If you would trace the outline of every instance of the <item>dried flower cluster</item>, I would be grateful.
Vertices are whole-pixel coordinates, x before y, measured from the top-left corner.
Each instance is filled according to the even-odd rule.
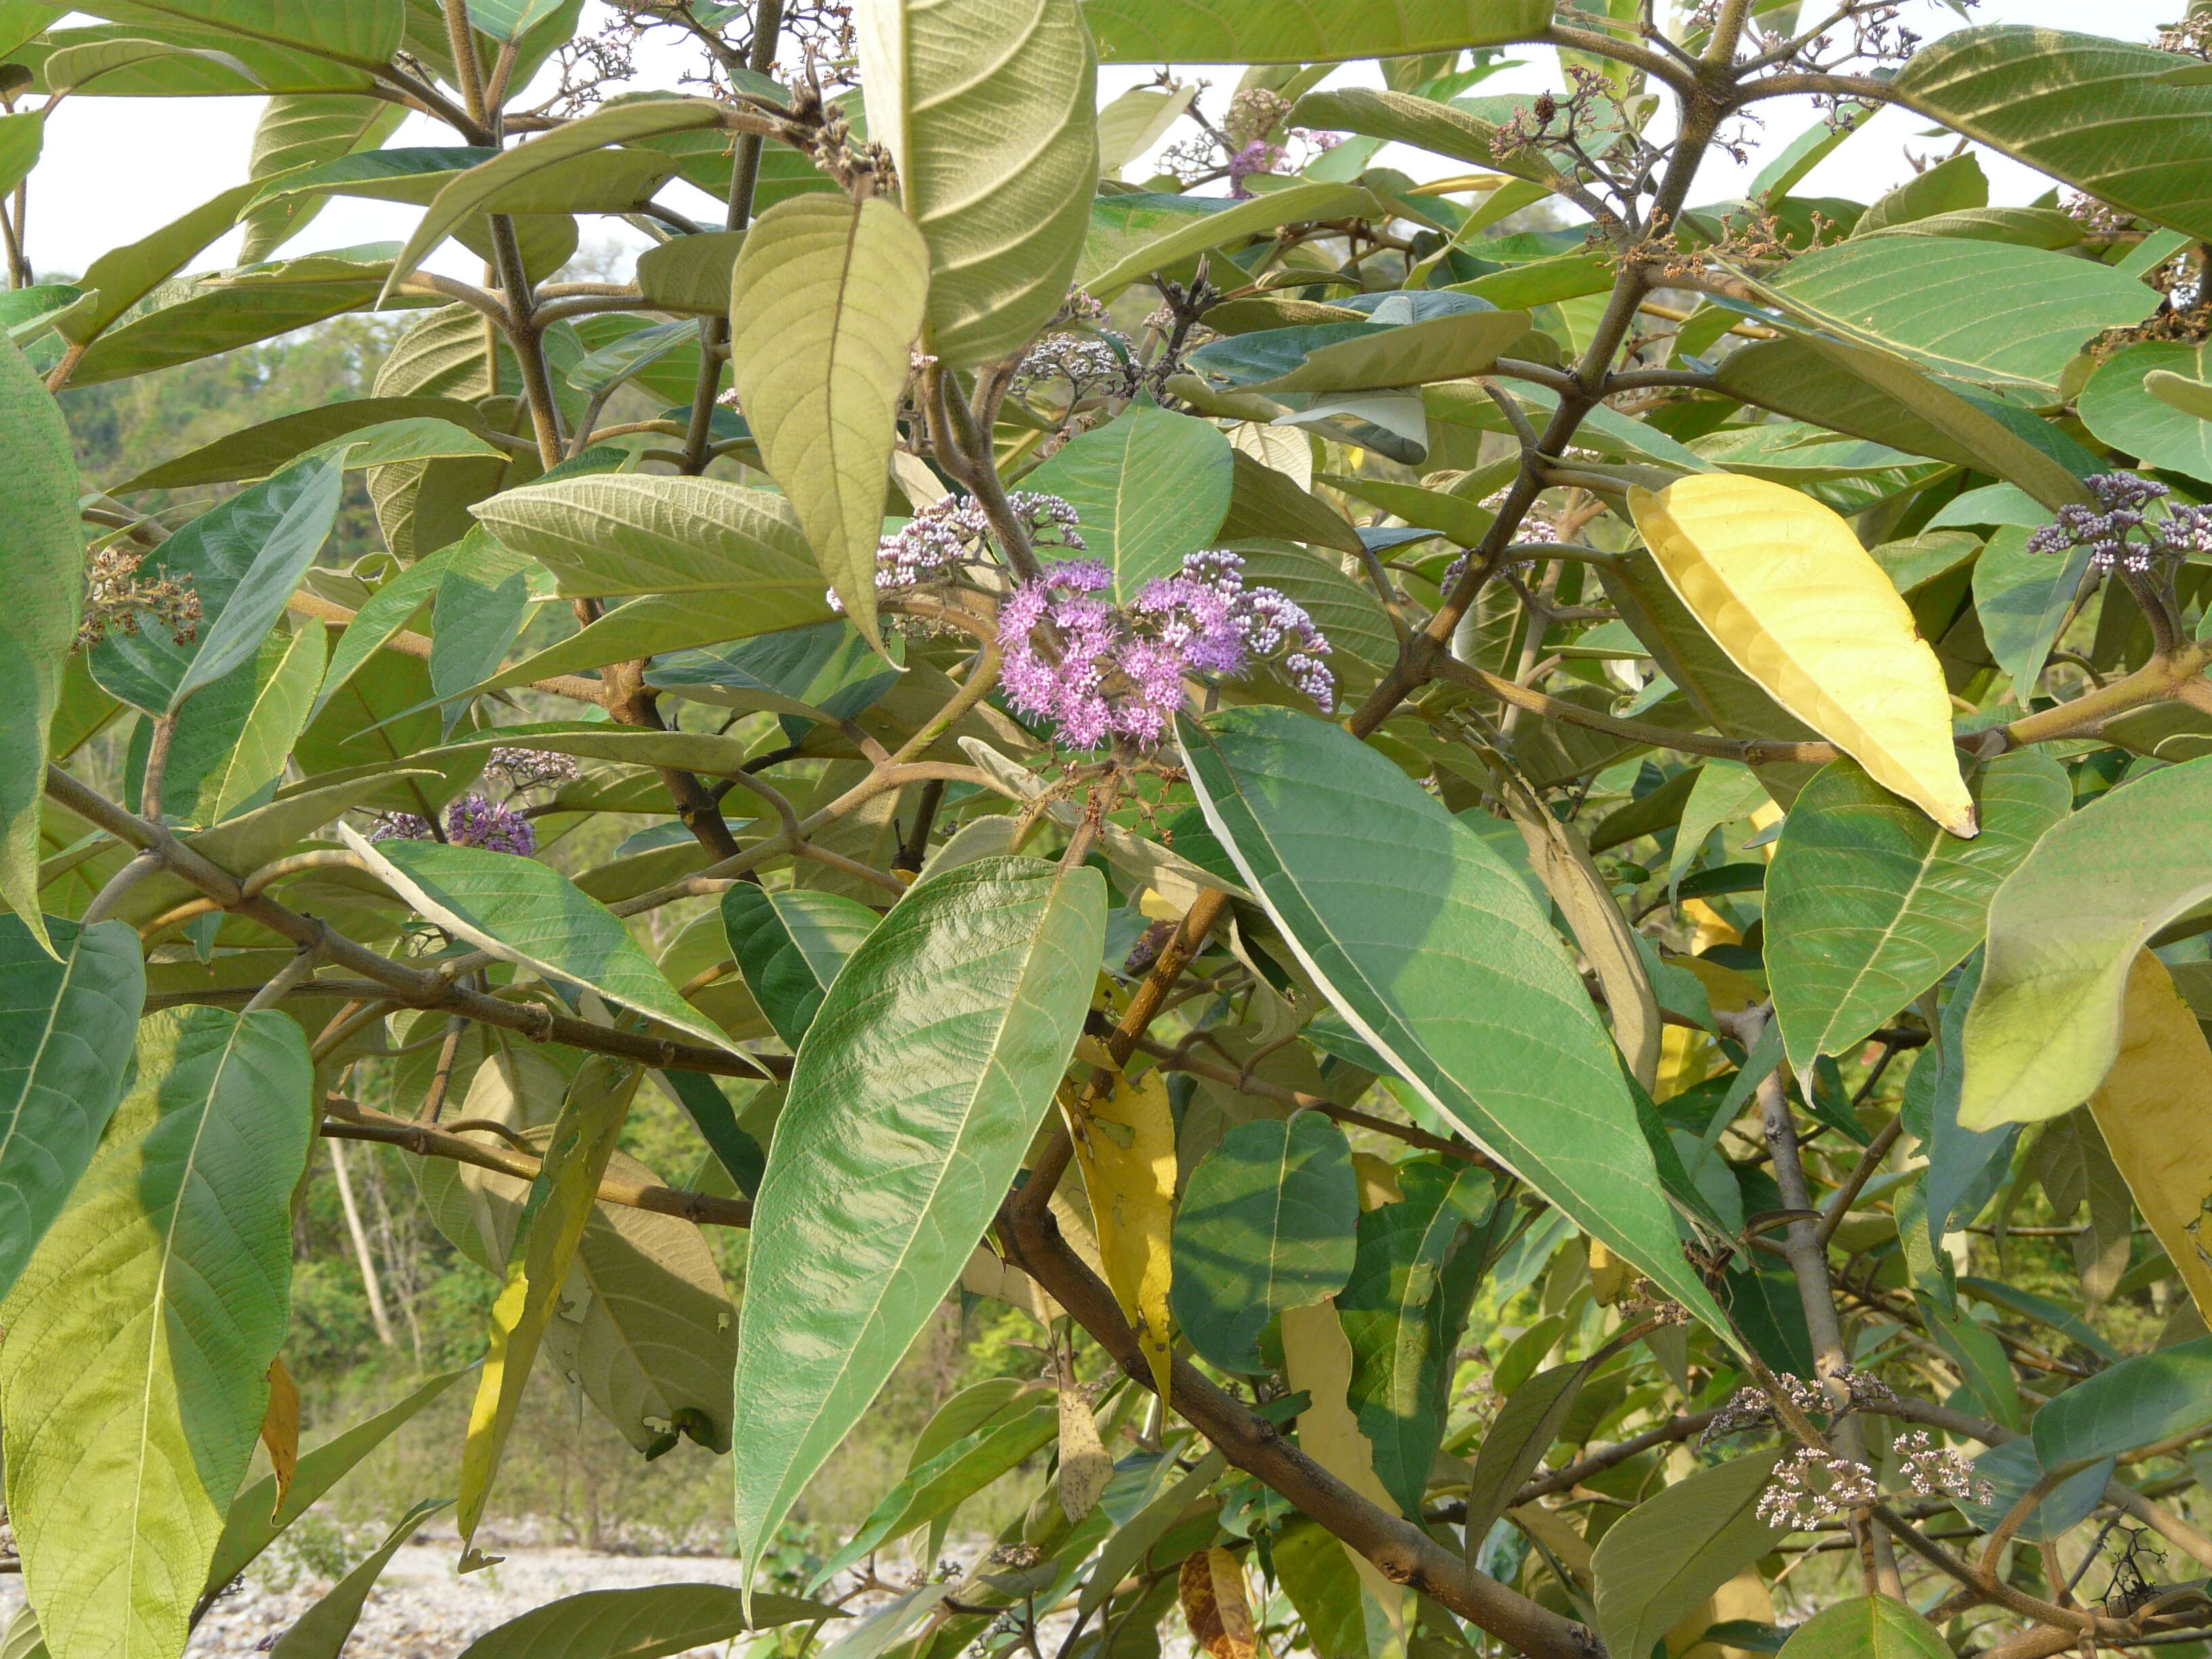
[[[2097,508],[2072,503],[2059,508],[2055,521],[2033,533],[2027,544],[2030,553],[2064,553],[2086,545],[2090,549],[2092,568],[2142,574],[2154,569],[2161,560],[2180,560],[2192,554],[2212,553],[2212,507],[2168,501],[2163,516],[2153,523],[2145,513],[2149,503],[2171,495],[2168,485],[2124,471],[2090,475],[2084,481],[2098,498]]]
[[[2063,201],[2064,211],[2093,237],[2108,240],[2139,228],[2138,222],[2130,214],[2085,192],[2068,191]]]
[[[1298,687],[1325,709],[1334,706],[1334,678],[1322,659],[1330,647],[1303,608],[1273,588],[1244,586],[1242,558],[1231,552],[1207,551],[1189,555],[1176,574],[1149,581],[1125,609],[1103,596],[1112,587],[1113,572],[1097,560],[1054,563],[1042,578],[1022,584],[1007,599],[999,618],[1005,690],[1018,713],[1056,726],[1061,741],[1086,750],[1118,738],[1146,747],[1158,744],[1184,699],[1184,682],[1194,674],[1237,676],[1255,659],[1283,653],[1281,665]]]
[[[477,848],[520,857],[532,857],[537,852],[533,825],[520,814],[480,794],[470,793],[450,803],[446,814],[447,841],[453,845]],[[368,839],[372,841],[434,839],[431,823],[418,814],[395,812],[379,817]]]
[[[580,776],[580,768],[574,757],[508,746],[495,747],[485,769],[487,774],[498,778],[519,793],[535,787],[572,781]]]
[[[1770,1527],[1804,1531],[1851,1507],[1877,1501],[1880,1495],[1874,1472],[1863,1464],[1809,1447],[1800,1447],[1781,1461],[1755,1506],[1758,1517]]]
[[[189,577],[173,578],[166,566],[159,567],[159,577],[149,581],[138,574],[145,553],[118,544],[95,550],[87,561],[84,609],[75,645],[78,650],[88,649],[101,642],[112,632],[136,635],[140,627],[139,612],[145,611],[180,645],[194,640],[201,617],[201,604]]]
[[[1987,1505],[1995,1503],[1995,1486],[1978,1474],[1972,1461],[1958,1449],[1937,1445],[1925,1431],[1914,1430],[1899,1437],[1893,1446],[1901,1461],[1903,1472],[1913,1492],[1918,1495],[1957,1498]]]

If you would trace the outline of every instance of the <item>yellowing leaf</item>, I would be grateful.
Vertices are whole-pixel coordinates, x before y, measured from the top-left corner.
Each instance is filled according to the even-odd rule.
[[[919,230],[890,203],[823,194],[794,198],[773,207],[755,223],[734,265],[731,290],[732,356],[736,391],[768,470],[789,498],[825,575],[858,629],[881,649],[875,618],[874,567],[899,404],[928,295],[930,252]]]
[[[1243,1571],[1234,1555],[1224,1548],[1212,1547],[1193,1553],[1183,1563],[1179,1581],[1180,1602],[1193,1639],[1211,1659],[1255,1659],[1260,1650]]]
[[[2127,985],[2118,1057],[2090,1103],[2092,1114],[2139,1208],[2186,1285],[2200,1311],[2212,1320],[2212,1049],[2194,1012],[2179,994],[2163,963],[2147,950],[2137,956]]]
[[[1298,1418],[1297,1436],[1300,1449],[1335,1478],[1388,1513],[1397,1513],[1397,1504],[1374,1468],[1374,1447],[1364,1433],[1347,1401],[1354,1359],[1332,1297],[1310,1306],[1286,1309],[1279,1315],[1285,1379],[1292,1390],[1308,1393],[1312,1402]],[[1395,1626],[1402,1624],[1404,1592],[1364,1555],[1345,1545],[1362,1583]]]
[[[1065,1370],[1058,1382],[1059,1463],[1059,1504],[1071,1522],[1079,1522],[1093,1509],[1113,1478],[1114,1468],[1084,1389]]]
[[[1876,781],[1920,807],[1951,834],[1971,837],[1978,825],[1951,740],[1950,707],[1942,668],[1932,649],[1917,635],[1909,607],[1844,520],[1820,502],[1779,483],[1736,475],[1707,474],[1684,477],[1658,494],[1632,488],[1628,504],[1668,582],[1735,665],[1786,709],[1860,762]]]
[[[1095,1114],[1085,1114],[1081,1100],[1069,1093],[1071,1127],[1097,1230],[1104,1276],[1139,1337],[1161,1401],[1167,1401],[1172,1346],[1169,1313],[1172,1205],[1177,1170],[1173,1119],[1164,1075],[1154,1070],[1139,1079],[1118,1079],[1111,1098]]]
[[[297,1389],[281,1358],[272,1358],[268,1370],[269,1400],[259,1436],[268,1455],[276,1483],[276,1510],[280,1511],[290,1489],[298,1462],[301,1406]]]
[[[586,1062],[562,1106],[528,1197],[491,1317],[490,1340],[463,1452],[457,1520],[464,1547],[464,1569],[489,1564],[475,1553],[472,1543],[530,1371],[574,1261],[641,1071],[627,1063],[596,1055]]]

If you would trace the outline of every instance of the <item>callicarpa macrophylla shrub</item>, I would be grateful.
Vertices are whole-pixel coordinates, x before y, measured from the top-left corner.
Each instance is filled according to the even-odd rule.
[[[412,1418],[449,1469],[276,1647],[336,1655],[392,1552],[451,1501],[459,1571],[495,1560],[540,1473],[522,1401],[533,1386],[601,1420],[654,1501],[702,1472],[726,1492],[736,1579],[581,1592],[480,1635],[471,1659],[605,1659],[738,1643],[756,1659],[1152,1659],[1166,1643],[1222,1659],[2122,1654],[2212,1643],[2203,1438],[2212,1432],[2212,24],[2179,17],[2147,40],[2027,25],[2009,5],[1101,0],[115,2],[0,9],[0,1463],[22,1602],[3,1645],[59,1659],[178,1659],[217,1598]],[[245,172],[72,275],[42,262],[52,176],[62,102],[134,135],[190,97],[256,100]],[[288,337],[367,350],[368,392],[106,462],[118,398],[166,409]],[[331,1286],[359,1279],[392,1386],[358,1422],[319,1421]],[[411,1378],[382,1286],[404,1315],[467,1309],[467,1364]],[[900,1364],[928,1332],[960,1379],[908,1438]],[[406,215],[398,242],[324,246],[317,217],[347,194]],[[362,1226],[344,1158],[377,1158],[406,1224]],[[1893,105],[1950,141],[1887,154],[1869,115]],[[1992,195],[1991,153],[2049,181]]]

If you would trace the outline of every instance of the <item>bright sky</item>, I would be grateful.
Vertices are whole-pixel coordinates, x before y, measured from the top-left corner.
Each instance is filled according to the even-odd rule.
[[[259,100],[250,99],[143,100],[81,98],[67,100],[49,123],[45,155],[32,183],[28,239],[39,271],[77,272],[106,247],[136,239],[244,176]],[[1948,149],[1916,117],[1885,109],[1826,161],[1800,190],[1869,200],[1910,175],[1905,151]],[[1981,0],[1973,21],[2032,23],[2096,31],[2139,41],[2185,9],[2181,0],[2103,0],[2092,9],[2079,0]],[[417,209],[337,197],[288,252],[297,252],[404,238]],[[2002,157],[1984,155],[1996,202],[2025,203],[2043,193],[2049,182]],[[1818,118],[1801,100],[1767,105],[1761,147],[1769,155]],[[1486,82],[1482,91],[1537,89],[1559,83],[1550,53],[1532,51],[1525,65]],[[1947,5],[1909,0],[1904,21],[1929,39],[1963,25]],[[1701,177],[1698,198],[1710,200],[1730,195],[1749,174],[1717,155]],[[1456,166],[1393,148],[1376,159],[1419,176],[1436,177]],[[393,144],[451,143],[451,136],[423,118],[403,126]],[[1151,78],[1149,70],[1110,68],[1102,75],[1102,99]],[[474,258],[451,244],[430,264],[473,278],[481,271]],[[716,205],[680,182],[664,193],[672,206],[708,215]],[[585,224],[584,242],[641,240],[618,221]],[[673,66],[641,60],[647,83],[674,84]],[[235,236],[213,248],[198,268],[218,268],[236,249]],[[1200,70],[1225,92],[1235,71]],[[1356,66],[1343,79],[1373,80],[1371,67]]]

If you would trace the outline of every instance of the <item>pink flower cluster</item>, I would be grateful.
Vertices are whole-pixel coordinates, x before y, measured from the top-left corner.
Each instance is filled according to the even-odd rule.
[[[1280,664],[1300,689],[1327,710],[1334,704],[1334,680],[1323,660],[1331,647],[1303,608],[1273,588],[1244,585],[1243,560],[1234,553],[1215,550],[1189,554],[1176,574],[1148,581],[1125,610],[1103,596],[1114,581],[1109,568],[1090,559],[1054,563],[1042,577],[1017,586],[1000,610],[1000,641],[1006,656],[1001,681],[1018,713],[1054,724],[1063,742],[1086,750],[1120,738],[1147,747],[1159,743],[1184,698],[1184,682],[1194,673],[1227,677],[1243,673],[1255,659],[1285,652]]]
[[[447,838],[450,844],[477,848],[520,857],[534,857],[536,848],[534,828],[527,818],[507,806],[495,803],[481,794],[471,793],[452,801],[447,811]],[[431,824],[418,814],[398,812],[380,816],[369,836],[370,841],[434,839]]]

